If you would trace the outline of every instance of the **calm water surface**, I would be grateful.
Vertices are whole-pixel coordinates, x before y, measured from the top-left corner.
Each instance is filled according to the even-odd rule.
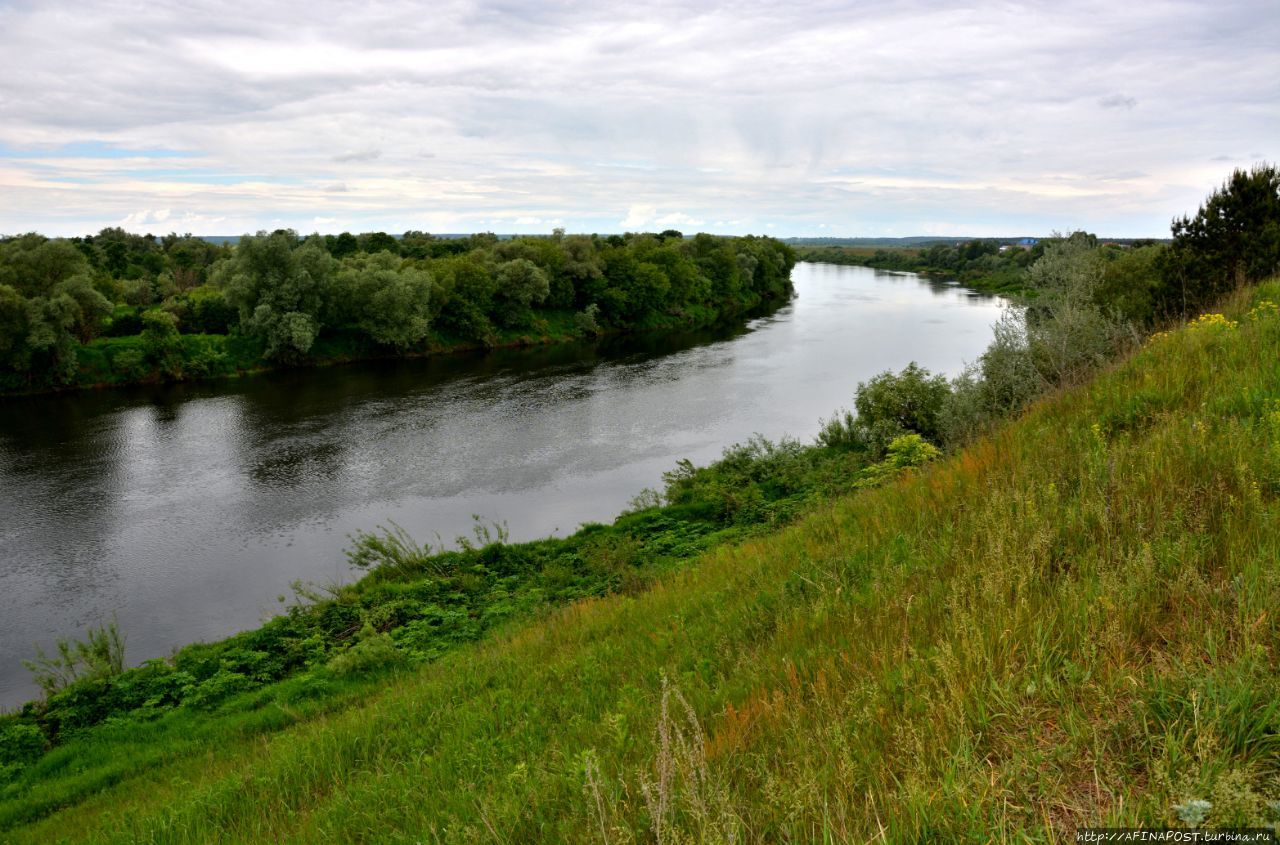
[[[424,541],[469,534],[474,514],[505,523],[515,541],[571,531],[584,521],[609,521],[641,488],[659,486],[662,473],[684,457],[703,464],[754,433],[812,439],[822,418],[850,400],[857,382],[914,360],[932,370],[953,374],[984,350],[1002,303],[915,276],[820,264],[799,264],[793,275],[798,295],[790,304],[741,328],[688,336],[425,361],[382,363],[275,374],[235,382],[0,401],[0,706],[13,706],[35,694],[21,659],[117,614],[130,663],[166,654],[176,646],[254,626],[279,608],[277,599],[295,578],[320,583],[352,578],[343,554],[350,533],[393,520]]]

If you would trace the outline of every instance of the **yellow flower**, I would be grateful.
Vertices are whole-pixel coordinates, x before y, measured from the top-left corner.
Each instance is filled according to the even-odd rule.
[[[1223,327],[1227,329],[1235,329],[1239,324],[1235,321],[1228,320],[1222,313],[1211,313],[1207,314],[1202,314],[1189,324],[1192,328],[1207,327]]]
[[[1260,300],[1250,311],[1248,315],[1251,320],[1255,321],[1259,320],[1268,315],[1280,315],[1280,307],[1275,302],[1268,300]]]

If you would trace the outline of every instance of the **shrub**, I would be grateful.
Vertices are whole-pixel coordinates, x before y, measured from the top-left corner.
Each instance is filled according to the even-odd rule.
[[[45,736],[36,725],[14,721],[8,724],[0,724],[0,770],[7,766],[21,766],[33,761],[42,755],[46,746]]]
[[[599,306],[594,303],[590,303],[581,311],[574,314],[574,324],[578,331],[585,336],[595,337],[601,334],[601,328],[598,322]]]
[[[142,314],[142,349],[146,360],[155,366],[160,372],[171,375],[178,373],[181,368],[182,359],[181,350],[181,338],[177,327],[178,321],[174,315],[166,311],[158,309],[150,309]]]
[[[949,388],[945,377],[933,375],[913,361],[898,374],[887,371],[858,386],[854,401],[856,418],[846,410],[826,422],[818,440],[824,445],[848,448],[865,448],[876,456],[882,455],[893,440],[903,434],[913,432],[933,441],[939,440],[939,414],[948,396]]]
[[[922,438],[919,434],[912,433],[898,436],[887,446],[886,455],[883,461],[867,467],[860,473],[855,487],[872,487],[884,483],[900,473],[904,470],[922,465],[937,458],[941,454],[937,447]]]
[[[227,300],[224,290],[212,285],[203,285],[192,290],[188,297],[189,308],[184,327],[189,332],[212,334],[226,334],[238,321],[238,310]]]
[[[203,709],[212,709],[227,698],[235,694],[246,690],[253,686],[251,679],[242,674],[223,667],[210,677],[194,686],[184,700],[184,704]]]
[[[1022,328],[1031,362],[1048,386],[1075,383],[1115,356],[1133,336],[1132,331],[1111,305],[1099,305],[1099,296],[1105,280],[1105,259],[1090,236],[1075,232],[1070,238],[1048,245],[1042,257],[1029,269],[1028,278],[1037,295],[1032,305],[1021,312]]]
[[[978,366],[970,366],[959,376],[952,380],[949,393],[939,412],[938,422],[940,443],[948,449],[958,448],[972,440],[985,429],[993,417],[984,397],[984,382],[981,370]]]
[[[134,308],[126,306],[116,306],[112,315],[104,327],[102,334],[107,337],[123,337],[139,335],[143,327],[139,312]]]
[[[1004,417],[1016,412],[1049,387],[1034,364],[1027,342],[1024,311],[1017,308],[1008,308],[993,328],[993,340],[978,362],[980,403],[986,414],[996,417]]]
[[[821,420],[821,428],[817,437],[818,444],[828,448],[846,450],[858,450],[866,448],[866,442],[862,436],[854,413],[846,409],[842,408],[829,419]]]
[[[403,665],[407,661],[404,653],[397,649],[394,642],[389,634],[376,632],[370,623],[365,623],[358,636],[358,641],[351,647],[337,655],[328,662],[327,667],[333,674],[341,677],[359,673],[385,670]]]
[[[421,546],[398,524],[391,522],[390,527],[380,526],[373,532],[358,531],[352,538],[352,545],[346,554],[349,564],[361,569],[420,567],[427,562],[435,562],[430,546]]]
[[[80,680],[105,678],[120,674],[123,670],[124,654],[124,638],[120,633],[115,619],[108,623],[88,630],[85,640],[59,639],[57,643],[57,654],[51,657],[38,648],[35,659],[22,662],[32,673],[36,683],[48,697]]]

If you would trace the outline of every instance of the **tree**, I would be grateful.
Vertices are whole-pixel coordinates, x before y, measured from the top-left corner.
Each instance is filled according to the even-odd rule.
[[[27,342],[28,330],[28,312],[27,301],[12,286],[0,284],[0,365],[16,370],[23,370],[29,367],[31,350]]]
[[[77,345],[74,330],[81,316],[79,305],[71,296],[64,293],[49,297],[37,297],[27,301],[28,344],[33,354],[31,359],[34,369],[43,369],[53,372],[58,381],[69,382],[76,372],[77,355],[76,351]]]
[[[429,233],[417,230],[409,230],[402,234],[399,243],[400,254],[407,258],[423,259],[431,257],[435,238]]]
[[[34,233],[16,238],[3,244],[0,250],[0,284],[10,285],[26,298],[49,296],[58,285],[76,276],[91,278],[89,263],[82,252],[66,240],[59,239],[51,240]]]
[[[34,233],[0,244],[0,287],[8,288],[3,304],[6,339],[0,339],[10,366],[52,370],[60,380],[68,380],[75,372],[77,345],[93,338],[101,321],[111,310],[110,302],[94,287],[89,262],[81,251],[67,240],[49,240]]]
[[[357,239],[361,250],[370,254],[384,251],[399,255],[399,242],[391,235],[384,232],[373,232],[359,235]]]
[[[433,292],[439,324],[464,336],[488,342],[492,338],[493,327],[488,315],[492,311],[497,282],[480,252],[468,255],[455,255],[434,263],[435,281]]]
[[[944,376],[934,374],[912,362],[898,374],[887,371],[858,386],[854,402],[858,423],[866,431],[868,445],[875,451],[881,451],[894,439],[903,434],[913,432],[935,442],[939,439],[939,414],[950,390]]]
[[[359,252],[360,246],[358,239],[349,232],[344,232],[336,236],[330,235],[325,237],[326,246],[334,258],[342,258]]]
[[[171,313],[158,309],[150,309],[142,314],[141,319],[142,325],[141,340],[144,358],[161,372],[170,375],[177,374],[181,365],[181,340],[177,325],[177,320]]]
[[[322,326],[320,316],[329,296],[336,263],[318,238],[311,238],[295,248],[296,236],[288,231],[242,237],[233,256],[221,272],[229,301],[239,309],[242,327],[265,341],[267,358],[288,362],[297,361],[309,351]]]
[[[500,265],[496,274],[497,289],[495,295],[495,317],[501,326],[512,327],[527,325],[532,318],[531,307],[544,301],[550,293],[550,283],[545,273],[527,258],[517,258]]]
[[[348,319],[353,319],[356,325],[378,343],[406,348],[422,340],[428,332],[432,277],[428,272],[411,267],[402,268],[400,259],[388,252],[379,252],[372,255],[359,255],[346,260],[337,275],[337,286],[342,293],[340,299]]]
[[[1164,282],[1160,304],[1166,314],[1187,317],[1210,305],[1238,286],[1266,278],[1280,271],[1280,173],[1275,166],[1262,164],[1247,171],[1237,169],[1221,188],[1214,191],[1195,216],[1176,219],[1172,225],[1173,243],[1164,266]]]
[[[189,290],[202,284],[205,280],[207,267],[218,257],[219,248],[204,240],[190,235],[181,236],[171,234],[162,239],[169,271],[178,290]]]

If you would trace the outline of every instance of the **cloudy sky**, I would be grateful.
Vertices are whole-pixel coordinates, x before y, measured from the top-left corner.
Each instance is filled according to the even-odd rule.
[[[1082,227],[1112,236],[1164,236],[1171,216],[1191,211],[1235,167],[1280,159],[1280,13],[1275,0],[1232,2],[879,3],[437,2],[255,4],[238,9],[224,2],[0,2],[0,233],[81,234],[114,224],[136,231],[229,234],[287,226],[303,231],[547,232],[554,227],[599,232],[662,228],[789,235],[1039,234]]]

